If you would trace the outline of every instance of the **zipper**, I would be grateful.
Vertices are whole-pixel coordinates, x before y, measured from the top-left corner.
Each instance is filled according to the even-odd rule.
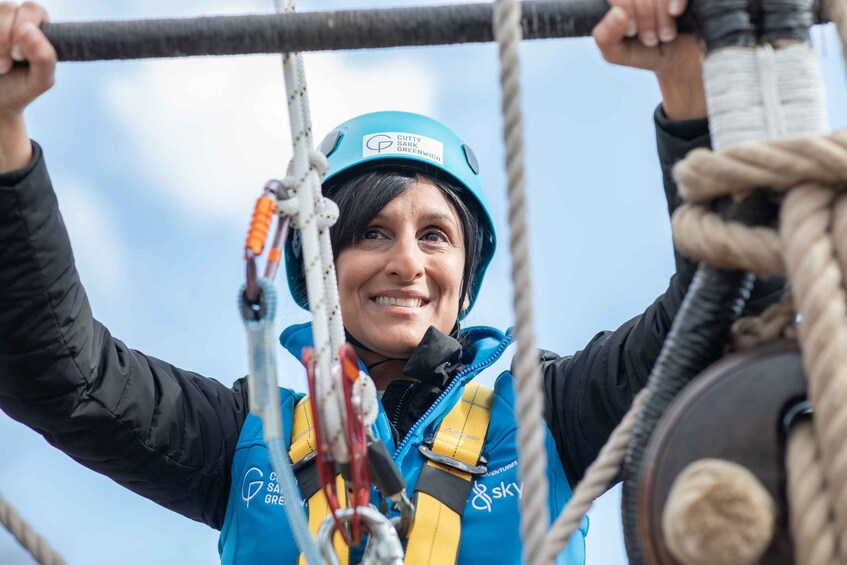
[[[473,372],[484,368],[496,362],[505,350],[513,341],[513,336],[508,333],[493,354],[489,356],[486,360],[478,364],[467,367],[456,375],[451,383],[438,397],[430,407],[412,427],[395,450],[392,458],[396,460],[398,456],[406,446],[425,420],[429,417],[437,405],[450,393],[456,388],[464,377]]]
[[[417,389],[417,383],[414,383],[407,386],[402,395],[395,408],[394,413],[390,419],[390,421],[396,431],[399,429],[399,421],[406,407],[405,405],[408,400],[411,393]]]

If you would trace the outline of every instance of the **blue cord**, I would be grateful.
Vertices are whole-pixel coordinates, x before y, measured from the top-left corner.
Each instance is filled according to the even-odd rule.
[[[276,358],[276,346],[274,320],[276,308],[276,291],[271,282],[265,279],[259,279],[260,291],[260,306],[255,310],[245,299],[245,287],[239,292],[239,306],[248,336],[250,371],[248,378],[248,392],[251,412],[262,419],[265,441],[268,446],[273,468],[277,475],[279,487],[285,502],[284,507],[294,539],[309,565],[323,565],[324,561],[318,547],[309,530],[307,515],[300,508],[300,494],[288,455],[282,423],[280,399],[277,381]]]

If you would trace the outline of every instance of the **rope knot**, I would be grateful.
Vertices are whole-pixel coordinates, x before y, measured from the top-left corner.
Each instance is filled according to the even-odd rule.
[[[319,204],[316,208],[317,223],[319,228],[328,228],[335,224],[339,216],[339,210],[337,204],[332,200],[323,196],[319,202]]]
[[[311,169],[317,172],[322,182],[328,171],[329,167],[327,157],[321,152],[316,150],[309,153],[309,162]]]
[[[296,191],[296,180],[290,175],[283,178],[281,182],[282,190],[278,192],[278,195],[283,194],[288,194],[283,198],[277,197],[277,206],[279,214],[290,218],[291,226],[298,229],[300,226],[299,218],[300,214],[299,201]]]

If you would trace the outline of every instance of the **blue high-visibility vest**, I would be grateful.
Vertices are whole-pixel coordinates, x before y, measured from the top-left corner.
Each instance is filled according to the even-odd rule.
[[[387,446],[405,479],[409,496],[413,496],[416,480],[426,460],[418,448],[459,400],[466,383],[472,380],[494,387],[495,395],[484,451],[487,461],[487,472],[475,478],[461,521],[462,527],[458,558],[460,564],[519,563],[521,559],[520,519],[519,500],[524,490],[533,486],[521,484],[517,472],[517,424],[515,416],[515,386],[509,367],[511,335],[489,327],[476,327],[465,330],[471,344],[467,349],[473,360],[456,377],[433,405],[412,428],[400,444],[395,446],[389,422],[381,406],[374,432]],[[221,562],[228,565],[255,565],[269,563],[296,563],[299,553],[288,526],[284,506],[287,502],[281,496],[266,445],[262,438],[261,419],[250,415],[246,420],[237,443],[232,468],[232,480],[226,516],[219,540]],[[546,438],[549,489],[548,502],[550,516],[557,517],[572,494],[551,434],[547,429]],[[585,561],[585,536],[588,530],[588,519],[584,517],[568,548],[557,560],[558,565],[582,565]],[[311,345],[311,329],[309,323],[288,327],[280,337],[281,344],[298,358],[303,347]],[[280,388],[284,429],[290,433],[294,406],[304,394]],[[371,501],[379,508],[380,494],[374,490]],[[305,500],[294,502],[305,507]]]

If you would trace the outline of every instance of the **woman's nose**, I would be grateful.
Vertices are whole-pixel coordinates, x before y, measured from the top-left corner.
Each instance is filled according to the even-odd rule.
[[[395,276],[404,281],[411,281],[424,275],[424,254],[418,244],[417,238],[413,237],[399,237],[392,249],[388,263],[386,267],[390,275]]]

